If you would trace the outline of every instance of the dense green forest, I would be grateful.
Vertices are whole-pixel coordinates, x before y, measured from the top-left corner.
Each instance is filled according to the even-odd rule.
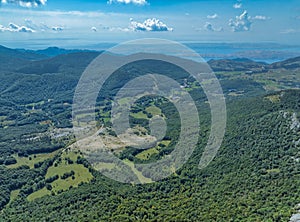
[[[112,75],[99,95],[97,102],[97,122],[108,129],[105,135],[115,136],[109,118],[112,98],[126,81],[149,72],[155,73],[160,69],[165,70],[166,74],[185,86],[197,105],[201,125],[198,145],[188,162],[171,176],[159,182],[147,184],[124,184],[109,179],[96,170],[80,151],[69,148],[74,142],[71,119],[72,101],[75,88],[83,70],[99,53],[93,52],[79,52],[49,57],[25,52],[11,57],[5,57],[8,63],[15,63],[14,69],[3,66],[0,73],[0,210],[0,221],[288,221],[292,214],[296,212],[295,206],[300,203],[300,159],[299,144],[300,90],[295,89],[299,84],[299,59],[269,65],[242,60],[221,62],[211,61],[212,66],[216,71],[226,98],[228,118],[225,139],[215,159],[203,170],[197,168],[210,131],[210,112],[205,95],[200,86],[182,70],[169,64],[155,61],[144,61],[125,66]],[[157,113],[167,120],[168,130],[163,141],[147,151],[137,150],[127,146],[114,154],[121,159],[139,163],[153,162],[172,152],[178,136],[179,117],[174,106],[165,99],[157,97],[144,97],[137,101],[131,111],[130,122],[132,127],[140,126],[148,130],[149,119]]]

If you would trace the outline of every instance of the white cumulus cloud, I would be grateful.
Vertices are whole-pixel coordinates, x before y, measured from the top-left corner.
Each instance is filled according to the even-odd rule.
[[[233,5],[233,8],[238,9],[242,8],[242,3],[237,3]]]
[[[259,20],[264,21],[270,19],[269,17],[262,15],[257,15],[252,18],[254,20]]]
[[[168,31],[173,31],[173,28],[170,28],[164,23],[158,19],[154,18],[150,19],[145,20],[143,23],[142,23],[131,20],[130,28],[135,31],[149,31],[153,32]]]
[[[28,27],[24,26],[20,26],[13,23],[9,23],[8,27],[6,27],[2,25],[0,25],[0,31],[16,32],[31,33],[32,33],[36,31]]]
[[[132,4],[139,5],[144,5],[148,4],[146,0],[110,0],[106,3],[110,4],[115,3]]]
[[[93,32],[97,32],[97,28],[95,27],[91,27],[91,29]]]
[[[233,19],[230,19],[229,21],[229,25],[232,29],[232,31],[237,32],[250,31],[252,23],[250,19],[251,19],[250,15],[249,17],[247,12],[246,10],[240,15],[235,17],[237,18]]]
[[[22,7],[26,7],[28,8],[41,6],[46,4],[47,0],[1,0],[1,4],[17,4],[21,6]]]
[[[207,15],[207,18],[210,19],[214,19],[218,18],[218,15],[216,13],[212,15]]]
[[[215,29],[217,28],[214,28],[212,24],[208,22],[206,22],[206,24],[204,26],[204,30],[209,31],[216,32],[214,31],[219,32],[223,31],[223,28],[222,27]]]

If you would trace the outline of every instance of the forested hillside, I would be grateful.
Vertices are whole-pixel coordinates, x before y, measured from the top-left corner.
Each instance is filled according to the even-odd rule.
[[[95,52],[69,52],[53,49],[48,57],[43,53],[20,51],[20,57],[10,58],[5,50],[0,56],[15,66],[2,66],[0,74],[0,211],[0,221],[245,221],[288,221],[292,214],[296,212],[295,206],[300,203],[300,98],[299,58],[269,65],[242,59],[210,62],[219,79],[226,98],[227,110],[227,126],[224,141],[215,158],[205,169],[198,169],[198,165],[210,131],[210,112],[206,97],[199,85],[183,71],[166,63],[154,61],[143,61],[127,65],[113,74],[98,98],[96,111],[98,124],[107,129],[101,133],[109,138],[114,138],[114,132],[109,119],[112,97],[125,82],[144,73],[157,72],[158,67],[164,69],[167,75],[178,81],[196,102],[200,120],[200,138],[196,149],[188,162],[171,176],[159,182],[141,185],[135,184],[123,184],[109,179],[102,175],[86,159],[82,152],[71,147],[75,140],[72,129],[71,115],[74,90],[84,69],[99,53]],[[153,162],[172,152],[178,134],[179,118],[173,106],[162,98],[147,97],[137,101],[131,112],[130,120],[132,125],[144,130],[135,133],[148,133],[147,125],[152,115],[160,115],[166,119],[169,127],[166,136],[161,143],[144,151],[137,151],[128,146],[114,152],[117,157],[132,164]],[[142,176],[137,174],[138,180]]]

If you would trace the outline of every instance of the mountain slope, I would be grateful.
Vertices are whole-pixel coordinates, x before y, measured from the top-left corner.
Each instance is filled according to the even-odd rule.
[[[99,53],[93,52],[77,52],[37,61],[24,60],[26,64],[21,64],[15,72],[0,72],[0,171],[0,221],[225,221],[287,221],[294,212],[294,206],[300,202],[300,168],[299,143],[300,120],[299,90],[286,90],[267,94],[265,87],[269,72],[261,73],[261,80],[254,75],[248,75],[243,71],[235,73],[225,71],[218,74],[227,101],[227,127],[224,141],[217,155],[207,168],[199,170],[198,165],[210,131],[210,111],[204,93],[198,85],[181,70],[163,62],[149,60],[127,65],[114,73],[108,81],[107,93],[99,93],[103,98],[100,102],[103,107],[96,109],[98,125],[110,125],[109,119],[112,93],[116,93],[125,82],[144,73],[156,73],[163,69],[167,75],[177,80],[191,95],[199,109],[200,127],[200,137],[196,150],[183,168],[164,180],[156,183],[143,185],[122,184],[108,179],[92,168],[78,153],[69,159],[59,153],[74,141],[71,121],[74,90],[84,69]],[[223,61],[214,61],[215,67],[229,67],[233,70],[254,70],[268,65],[243,59]],[[93,179],[85,183],[80,183],[79,187],[64,185],[74,183],[78,178],[78,172],[73,179],[71,169],[84,166],[93,175]],[[47,173],[50,167],[55,172],[61,170],[58,165],[63,165],[68,171],[66,176],[62,175],[58,176],[63,188],[57,187],[56,177],[50,179]],[[141,112],[131,119],[134,124],[147,124],[146,120],[139,117],[150,113]],[[178,126],[180,121],[174,123],[170,122],[171,132],[179,132]],[[163,107],[175,116],[176,111],[167,106]],[[162,158],[168,152],[158,152],[157,155]],[[137,157],[130,153],[125,157],[132,158]],[[49,157],[44,159],[40,159],[41,154]],[[139,104],[148,104],[146,99]],[[282,62],[289,64],[297,60]],[[52,151],[57,151],[57,155],[53,155]],[[61,177],[66,177],[64,182]]]
[[[0,45],[0,55],[5,56],[9,58],[15,58],[27,60],[38,60],[42,59],[47,58],[47,56],[39,54],[33,51],[20,50],[16,49],[11,49]]]
[[[174,221],[287,221],[293,212],[294,206],[300,202],[300,164],[296,160],[299,156],[299,148],[295,142],[300,139],[298,133],[299,127],[291,128],[293,121],[293,113],[300,113],[299,105],[294,102],[300,95],[300,90],[292,90],[269,95],[229,102],[228,107],[228,126],[224,142],[215,159],[207,168],[200,171],[197,167],[206,139],[201,139],[198,147],[189,162],[173,176],[160,182],[146,185],[133,185],[117,183],[106,178],[94,171],[95,180],[89,184],[83,184],[76,189],[71,189],[58,195],[48,196],[28,202],[25,197],[20,196],[17,200],[4,210],[1,216],[5,220],[50,220],[96,220],[104,221],[108,220],[119,221],[158,221],[163,220]],[[270,96],[280,96],[280,100],[274,103],[270,100]]]
[[[208,63],[214,71],[242,71],[253,70],[262,71],[266,69],[267,64],[250,60],[250,59],[241,58],[239,59],[230,59],[212,60],[208,61]]]
[[[44,60],[38,61],[34,61],[30,62],[24,66],[20,68],[16,71],[20,73],[31,74],[39,74],[52,73],[67,72],[71,70],[76,72],[77,73],[82,73],[83,71],[93,59],[97,57],[100,53],[98,52],[75,52],[77,53],[72,53],[64,55],[64,54],[56,56],[52,58]]]
[[[280,62],[272,63],[274,64],[269,65],[269,68],[274,69],[282,68],[289,69],[299,69],[300,67],[300,57],[296,57],[294,58],[288,59],[284,61]]]
[[[73,49],[75,50],[70,49],[66,49],[55,47],[49,47],[47,48],[42,50],[38,50],[34,51],[35,53],[43,55],[50,57],[52,57],[60,55],[73,53],[82,52],[95,52],[91,50],[81,50]]]

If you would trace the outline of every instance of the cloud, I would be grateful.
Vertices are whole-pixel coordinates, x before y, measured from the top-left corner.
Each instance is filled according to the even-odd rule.
[[[130,4],[141,5],[145,5],[149,3],[145,0],[110,0],[106,3],[110,4],[117,3]]]
[[[207,15],[207,18],[210,19],[216,19],[218,16],[216,13],[212,15]]]
[[[204,28],[206,31],[219,32],[223,31],[223,28],[222,27],[218,28],[219,29],[214,28],[212,24],[208,22],[206,22],[206,25],[205,23]]]
[[[235,17],[237,18],[233,19],[230,19],[229,21],[229,25],[232,29],[232,31],[237,32],[250,31],[252,23],[250,19],[251,19],[250,15],[249,17],[247,12],[246,10],[240,15]]]
[[[64,27],[60,26],[55,26],[51,27],[52,31],[54,31],[59,32],[64,30]]]
[[[29,28],[34,29],[32,30],[37,30],[41,28],[30,19],[25,19],[25,25]]]
[[[170,28],[165,24],[158,19],[154,18],[150,19],[148,19],[143,22],[144,23],[137,22],[132,19],[131,20],[130,28],[134,31],[149,31],[154,32],[169,31],[173,31],[173,28]]]
[[[10,23],[9,26],[10,29],[14,30],[18,30],[19,28],[19,26],[13,23]]]
[[[35,32],[35,31],[25,26],[21,26],[20,28],[19,26],[18,32],[22,32],[31,33]]]
[[[30,19],[25,19],[25,23],[26,27],[30,28],[30,29],[44,32],[47,31],[53,31],[57,32],[62,31],[65,29],[62,25],[56,25],[56,24],[53,26],[45,25],[47,24],[40,22],[42,23],[36,23]]]
[[[298,31],[294,29],[287,29],[280,32],[282,34],[291,34],[299,32]]]
[[[214,29],[211,23],[207,22],[206,23],[204,26],[205,29],[209,31],[214,31]]]
[[[238,9],[242,8],[242,3],[237,3],[233,5],[233,8]]]
[[[269,19],[271,18],[261,15],[257,15],[253,17],[252,16],[252,20],[257,20],[264,21]]]
[[[117,27],[102,25],[104,24],[99,24],[99,26],[95,27],[97,26],[93,26],[89,29],[93,32],[97,32],[100,31],[101,33],[101,30],[112,32],[130,32],[134,31],[134,30],[128,27],[122,28],[124,27]]]
[[[8,27],[6,27],[2,25],[0,25],[0,31],[16,32],[31,33],[37,32],[36,31],[28,27],[24,26],[20,26],[13,23],[9,23]]]
[[[1,4],[17,4],[22,7],[26,7],[28,8],[41,6],[46,4],[47,0],[1,0]]]
[[[133,30],[129,28],[115,27],[111,27],[107,29],[112,32],[117,31],[125,32],[129,32],[133,31]]]

